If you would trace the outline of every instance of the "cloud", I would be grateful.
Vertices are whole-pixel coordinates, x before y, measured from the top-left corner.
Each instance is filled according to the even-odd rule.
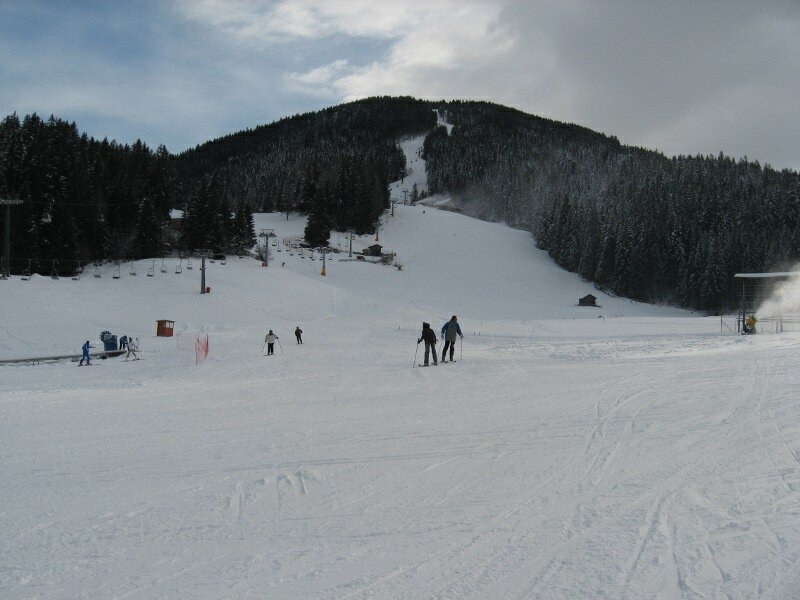
[[[341,78],[343,73],[350,72],[353,70],[348,64],[347,60],[342,59],[338,59],[329,64],[314,68],[306,72],[302,73],[295,72],[286,74],[284,78],[290,86],[300,92],[325,97],[335,97],[337,93],[333,86],[334,82]]]
[[[489,100],[553,119],[576,123],[617,136],[625,143],[659,149],[669,154],[726,154],[749,157],[780,167],[800,168],[800,36],[800,4],[795,0],[642,2],[638,0],[363,0],[145,0],[131,4],[88,0],[80,3],[0,3],[0,111],[53,113],[79,122],[91,135],[108,135],[131,141],[141,135],[152,145],[164,141],[174,150],[291,114],[371,95],[401,94],[429,98]]]
[[[555,117],[578,122],[619,136],[623,142],[661,149],[670,154],[717,154],[720,150],[737,157],[745,155],[781,166],[800,167],[800,149],[787,153],[782,141],[788,138],[785,127],[793,128],[796,135],[800,106],[794,99],[800,94],[800,63],[793,57],[800,56],[800,5],[788,2],[705,2],[678,1],[657,5],[630,0],[608,2],[572,1],[572,10],[559,8],[550,10],[540,4],[517,4],[505,15],[511,23],[544,22],[551,44],[560,92],[555,102],[526,104],[525,109],[536,111],[543,109],[556,112]],[[519,48],[524,56],[531,51],[525,42]]]
[[[295,39],[318,40],[340,36],[386,40],[387,50],[379,56],[348,52],[346,46],[336,55],[302,70],[287,71],[283,79],[293,92],[344,100],[382,94],[408,94],[428,98],[486,99],[559,120],[577,123],[615,135],[625,143],[659,149],[669,154],[715,154],[721,151],[736,157],[747,156],[781,167],[800,168],[800,149],[795,142],[800,132],[800,60],[800,5],[790,0],[756,3],[740,1],[699,3],[683,0],[662,4],[642,3],[637,0],[566,0],[556,3],[544,0],[389,2],[285,0],[267,3],[240,0],[186,1],[186,13],[245,42],[266,44]]]
[[[326,3],[327,26],[318,25],[314,30],[320,35],[355,35],[390,36],[391,44],[385,57],[358,65],[348,60],[340,59],[322,66],[312,68],[303,73],[292,72],[285,78],[292,83],[313,83],[330,93],[337,93],[344,101],[374,95],[415,93],[427,97],[475,97],[475,92],[464,94],[468,85],[475,84],[474,76],[484,71],[491,71],[514,46],[515,38],[508,29],[500,26],[498,20],[501,10],[494,2],[435,1],[405,3],[405,9],[385,18],[375,27],[370,11],[360,11],[358,22],[349,19],[350,10],[336,11],[337,7],[343,9],[347,3]],[[464,80],[460,86],[453,85],[458,78]],[[308,86],[307,92],[320,92]]]
[[[417,19],[420,11],[429,3],[415,1],[407,2],[375,2],[371,0],[281,0],[276,2],[245,0],[180,0],[179,8],[187,18],[219,30],[242,41],[260,44],[268,44],[291,38],[314,39],[336,35],[390,38],[401,34],[409,24]]]

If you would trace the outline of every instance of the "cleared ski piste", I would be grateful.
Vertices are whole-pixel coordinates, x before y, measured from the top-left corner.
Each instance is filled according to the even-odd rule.
[[[199,295],[199,267],[176,276],[172,259],[167,273],[144,277],[150,261],[137,262],[137,276],[112,280],[109,266],[100,278],[0,282],[0,358],[75,351],[104,330],[140,337],[144,360],[124,363],[114,358],[83,369],[72,363],[0,367],[0,595],[4,598],[792,598],[800,595],[800,419],[797,408],[800,338],[795,334],[743,336],[720,333],[719,319],[609,297],[554,265],[526,233],[431,208],[397,206],[380,231],[380,243],[397,253],[404,270],[329,257],[326,277],[320,277],[321,261],[275,252],[269,267],[234,257],[208,266],[209,295]],[[411,368],[423,319],[437,330],[455,313],[464,331],[463,360],[434,368]],[[177,333],[208,332],[212,357],[200,366],[170,338],[155,338],[155,321],[175,319]],[[257,227],[273,227],[280,238],[301,233],[303,219],[259,214]],[[270,327],[281,337],[274,357],[262,357],[263,336]],[[577,298],[592,292],[603,309],[577,308]],[[304,346],[295,345],[293,329],[304,329]],[[374,236],[355,240],[357,249],[374,242]]]

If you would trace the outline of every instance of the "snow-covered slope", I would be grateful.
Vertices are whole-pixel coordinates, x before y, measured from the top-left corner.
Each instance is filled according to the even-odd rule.
[[[275,252],[268,269],[249,258],[208,265],[209,295],[201,295],[198,269],[167,273],[144,276],[150,261],[137,263],[137,276],[92,278],[0,282],[0,358],[75,351],[103,329],[142,337],[143,361],[97,360],[91,369],[68,363],[0,367],[0,553],[2,598],[493,598],[794,597],[799,593],[800,419],[796,406],[798,337],[721,335],[719,320],[606,296],[556,266],[522,232],[422,206],[397,206],[380,230],[380,241],[404,269],[328,257],[326,278],[321,276],[321,260]],[[423,319],[438,329],[451,314],[458,314],[465,336],[451,365],[420,369],[416,342]],[[156,318],[175,319],[178,332],[210,334],[211,360],[195,367],[193,354],[177,350],[175,338],[154,338]],[[301,233],[303,220],[259,214],[257,228],[274,228],[280,239]],[[275,357],[260,354],[267,327],[281,336]],[[578,296],[596,294],[603,309],[575,307]],[[376,242],[374,236],[355,239],[355,250]],[[301,325],[305,344],[296,345],[291,331]],[[347,249],[344,235],[331,240]]]

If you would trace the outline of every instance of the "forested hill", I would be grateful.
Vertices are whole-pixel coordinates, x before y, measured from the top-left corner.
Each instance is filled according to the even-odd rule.
[[[130,146],[87,138],[72,124],[56,119],[13,115],[0,122],[0,196],[23,199],[12,220],[12,269],[18,273],[31,261],[33,270],[49,273],[56,260],[61,268],[93,260],[135,258],[200,248],[239,253],[254,242],[252,211],[293,211],[309,215],[305,238],[314,245],[325,245],[331,229],[371,232],[389,201],[387,183],[402,176],[406,161],[396,142],[406,136],[426,135],[424,146],[429,192],[449,193],[453,207],[478,217],[528,229],[559,264],[610,291],[633,298],[709,310],[727,309],[732,303],[732,277],[735,272],[783,269],[800,259],[800,177],[795,171],[777,171],[755,162],[724,157],[666,157],[654,151],[620,145],[617,139],[574,125],[556,122],[490,103],[464,101],[432,102],[402,96],[366,99],[292,117],[213,140],[173,157],[162,147],[154,152],[140,142]],[[169,223],[169,207],[186,210],[179,230]],[[437,110],[453,128],[437,126]]]
[[[800,260],[800,176],[795,171],[780,171],[745,160],[736,161],[726,156],[668,158],[657,152],[619,145],[616,139],[487,104],[451,103],[446,108],[455,126],[449,136],[442,126],[426,137],[425,150],[431,191],[455,194],[461,207],[474,215],[530,229],[558,263],[609,290],[636,299],[715,311],[729,308],[733,300],[733,273],[781,270]]]
[[[189,213],[193,212],[197,191],[210,176],[221,179],[233,204],[245,203],[260,211],[297,211],[312,215],[311,228],[306,234],[310,242],[321,245],[325,243],[331,228],[342,230],[352,229],[359,233],[373,232],[379,216],[389,204],[388,183],[402,176],[406,159],[396,143],[402,136],[425,134],[434,128],[437,119],[431,104],[410,98],[372,98],[297,116],[214,140],[178,155],[175,162],[177,176],[187,193]]]
[[[372,98],[297,117],[216,140],[178,157],[178,172],[191,186],[211,172],[222,174],[235,201],[249,203],[262,210],[297,210],[311,214],[309,240],[322,244],[330,227],[370,230],[376,214],[382,209],[378,189],[401,174],[404,160],[394,145],[397,137],[428,132],[424,147],[430,192],[451,193],[453,206],[475,216],[529,229],[560,265],[620,295],[653,302],[668,302],[695,309],[723,310],[733,302],[732,277],[735,272],[783,269],[800,258],[800,178],[795,171],[777,171],[753,161],[701,156],[668,158],[658,152],[621,145],[617,139],[578,126],[545,119],[492,103],[463,101],[434,102],[403,98]],[[434,127],[435,108],[454,126],[449,136],[444,126]]]

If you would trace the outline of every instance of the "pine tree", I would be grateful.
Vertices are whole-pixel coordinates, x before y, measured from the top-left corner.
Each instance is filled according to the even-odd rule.
[[[607,231],[603,237],[597,268],[594,278],[600,285],[606,285],[612,282],[616,268],[615,260],[616,254],[616,239],[615,234],[611,231]]]
[[[231,252],[238,255],[242,255],[248,252],[256,243],[256,239],[254,221],[252,209],[249,204],[243,203],[236,208],[234,219],[233,235],[231,239]]]
[[[164,221],[158,217],[156,205],[151,198],[145,197],[142,201],[138,213],[136,225],[136,233],[133,250],[137,258],[157,257],[162,255],[164,243],[163,237],[164,227]]]
[[[322,247],[328,245],[331,231],[332,222],[328,212],[330,190],[326,184],[323,188],[315,197],[311,212],[309,213],[304,233],[305,241],[314,247]]]

